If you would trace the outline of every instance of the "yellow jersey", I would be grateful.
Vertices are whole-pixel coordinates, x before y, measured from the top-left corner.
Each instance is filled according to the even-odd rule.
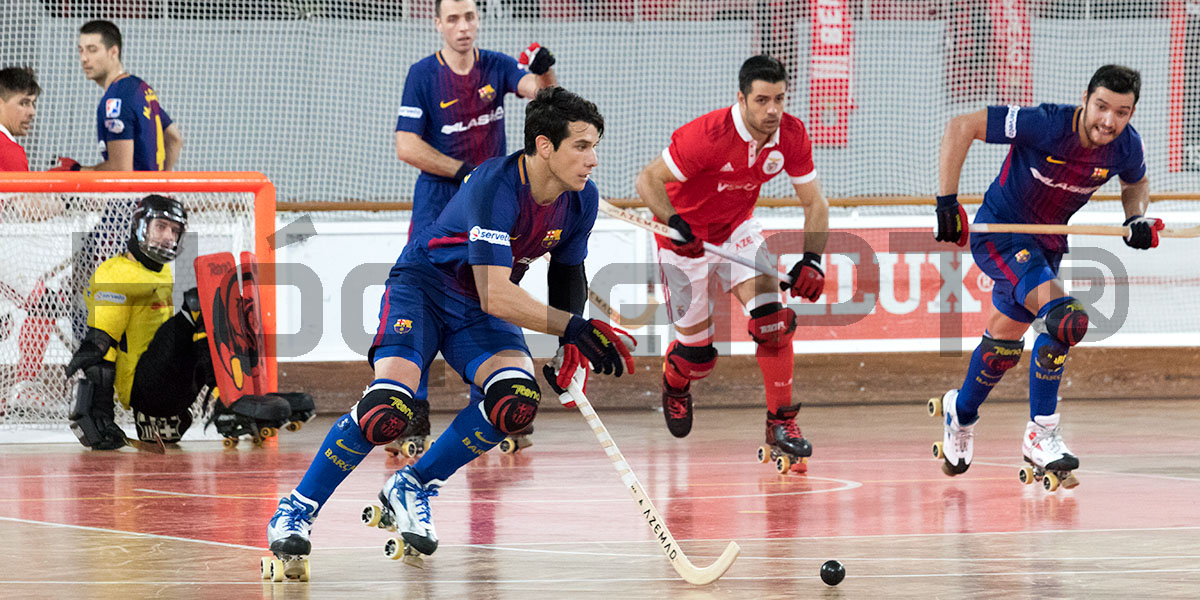
[[[159,327],[173,315],[172,301],[173,277],[170,265],[166,263],[160,272],[152,271],[125,253],[103,262],[92,275],[86,297],[88,309],[88,326],[105,332],[118,342],[106,354],[105,359],[116,363],[115,388],[117,398],[124,408],[129,408],[132,383],[137,362],[148,347]]]

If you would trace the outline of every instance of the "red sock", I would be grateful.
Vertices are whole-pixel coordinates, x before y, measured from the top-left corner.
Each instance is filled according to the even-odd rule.
[[[665,380],[669,386],[677,390],[685,389],[689,384],[689,380],[678,373],[675,369],[668,366],[664,359],[664,376]]]
[[[756,356],[763,375],[766,403],[768,410],[775,413],[781,408],[792,405],[792,388],[794,361],[794,354],[790,343],[781,348],[768,348],[759,343],[756,348]]]

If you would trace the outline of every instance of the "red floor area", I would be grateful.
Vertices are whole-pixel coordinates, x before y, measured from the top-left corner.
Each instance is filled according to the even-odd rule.
[[[928,449],[941,430],[920,406],[804,409],[801,423],[816,449],[807,475],[781,475],[754,460],[761,433],[761,410],[699,411],[695,432],[683,441],[669,437],[657,412],[600,414],[685,552],[699,567],[711,563],[730,539],[742,545],[742,555],[718,584],[695,589],[677,578],[582,417],[555,409],[540,416],[534,445],[514,457],[493,452],[458,472],[431,503],[442,546],[421,571],[383,558],[381,546],[390,533],[359,525],[359,512],[400,462],[377,450],[356,470],[323,509],[313,533],[312,580],[308,583],[262,584],[257,561],[265,545],[265,524],[279,498],[299,481],[330,421],[326,418],[264,447],[223,450],[217,442],[190,442],[162,457],[127,450],[103,454],[68,445],[0,445],[0,537],[6,540],[0,584],[4,597],[181,595],[205,597],[288,596],[377,597],[402,591],[446,597],[560,597],[567,592],[645,597],[679,593],[741,597],[807,597],[834,592],[816,578],[821,561],[839,557],[849,573],[837,590],[857,597],[972,596],[979,592],[1077,597],[1194,597],[1200,589],[1200,415],[1195,403],[1162,403],[1156,414],[1177,414],[1167,425],[1144,405],[1078,402],[1063,408],[1067,442],[1081,458],[1080,487],[1053,493],[1017,481],[1025,408],[1013,404],[986,406],[972,468],[965,476],[946,478]],[[1114,440],[1143,440],[1118,451]]]

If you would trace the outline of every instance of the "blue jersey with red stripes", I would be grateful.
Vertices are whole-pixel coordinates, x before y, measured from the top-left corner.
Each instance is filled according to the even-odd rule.
[[[445,62],[440,51],[411,65],[405,83],[396,130],[415,133],[441,153],[476,166],[490,158],[504,155],[507,151],[504,124],[504,95],[517,92],[520,79],[528,73],[520,69],[515,59],[498,52],[475,49],[475,63],[467,75],[455,74]],[[449,181],[453,179],[422,172],[420,176]]]
[[[597,215],[599,195],[596,185],[589,179],[583,190],[564,192],[548,205],[539,205],[532,196],[523,152],[518,152],[486,161],[474,170],[435,221],[409,241],[392,270],[393,277],[399,271],[412,271],[430,282],[467,297],[478,298],[472,265],[494,265],[512,267],[512,282],[518,283],[532,262],[549,252],[554,261],[566,265],[576,265],[583,262],[587,254],[587,243]]]
[[[99,148],[104,160],[108,160],[107,142],[119,140],[133,140],[133,171],[163,171],[166,156],[164,131],[172,124],[172,120],[164,109],[160,106],[156,92],[146,83],[138,77],[127,75],[116,80],[109,85],[97,108],[97,128]]]
[[[1082,107],[1049,103],[1031,107],[1003,106],[988,106],[986,142],[991,143],[1007,143],[1011,146],[1000,173],[988,189],[975,220],[981,223],[1063,224],[1091,198],[1092,194],[1116,174],[1126,183],[1137,183],[1146,173],[1143,143],[1137,131],[1129,124],[1113,142],[1088,149],[1080,143],[1079,130]],[[1063,252],[1067,250],[1066,235],[1044,235],[1037,238],[1049,250]]]

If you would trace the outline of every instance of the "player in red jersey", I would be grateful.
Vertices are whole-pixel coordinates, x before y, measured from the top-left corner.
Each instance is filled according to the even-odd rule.
[[[28,171],[28,162],[25,150],[15,139],[27,134],[36,113],[36,102],[41,90],[37,83],[33,70],[29,68],[10,67],[0,70],[0,171]]]
[[[707,285],[718,264],[724,290],[732,292],[750,313],[750,334],[757,345],[756,355],[765,380],[767,411],[767,441],[798,458],[811,455],[811,447],[794,423],[800,404],[792,404],[793,334],[796,327],[795,313],[782,302],[775,279],[704,253],[703,240],[753,260],[763,251],[762,227],[752,214],[761,185],[783,171],[788,174],[805,214],[804,256],[789,273],[792,282],[780,285],[792,294],[815,302],[823,292],[824,275],[820,265],[828,228],[828,203],[818,183],[807,130],[799,119],[784,112],[787,78],[783,65],[770,55],[757,55],[745,61],[740,70],[737,103],[699,117],[673,132],[671,144],[640,173],[636,185],[639,195],[656,217],[683,235],[683,244],[658,237],[658,254],[670,309],[677,334],[664,359],[663,404],[668,429],[678,438],[689,434],[692,422],[691,382],[709,375],[716,361]]]

